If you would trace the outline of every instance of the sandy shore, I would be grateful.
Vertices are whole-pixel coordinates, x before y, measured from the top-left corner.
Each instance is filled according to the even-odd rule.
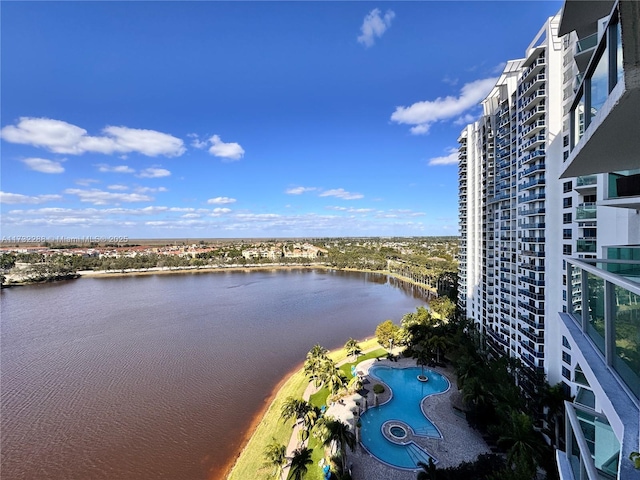
[[[80,271],[76,272],[82,277],[109,277],[134,276],[197,273],[204,273],[238,271],[248,272],[253,271],[283,270],[300,269],[333,269],[335,268],[322,264],[310,264],[306,265],[250,265],[244,266],[236,265],[230,266],[184,267],[154,267],[146,269],[103,270],[96,271],[90,270]]]
[[[301,363],[287,373],[272,390],[266,399],[260,411],[256,413],[234,456],[222,468],[223,476],[220,478],[225,479],[228,477],[240,456],[245,449],[249,441],[253,436],[257,428],[262,421],[265,415],[278,395],[283,386],[287,383],[292,376],[303,368],[303,363]],[[213,480],[220,480],[218,479],[210,479]]]

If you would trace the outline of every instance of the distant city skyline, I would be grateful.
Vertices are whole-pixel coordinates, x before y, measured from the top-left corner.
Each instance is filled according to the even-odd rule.
[[[546,19],[561,9],[562,1],[428,2],[2,2],[1,109],[2,236],[125,236],[131,238],[204,238],[458,235],[457,138],[461,128],[480,114],[479,102],[488,94],[502,70],[504,58],[519,58]]]

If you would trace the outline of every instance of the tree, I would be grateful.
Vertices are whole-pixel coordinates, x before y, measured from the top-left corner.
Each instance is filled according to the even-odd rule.
[[[437,362],[440,363],[440,353],[448,346],[447,338],[443,336],[439,335],[433,335],[428,341],[428,345],[436,351]]]
[[[304,447],[295,450],[289,464],[290,469],[288,478],[292,480],[302,480],[308,470],[309,465],[313,464],[312,455],[312,449]]]
[[[316,343],[307,354],[304,366],[304,371],[307,376],[314,381],[317,388],[321,380],[320,376],[323,369],[325,368],[325,364],[331,360],[327,356],[328,350]]]
[[[439,316],[442,322],[446,323],[453,318],[455,313],[456,307],[455,303],[451,301],[448,297],[439,297],[435,299],[430,301],[429,304],[431,310]]]
[[[351,431],[347,425],[339,420],[330,418],[326,420],[323,425],[323,431],[320,439],[324,447],[331,447],[334,442],[340,454],[342,461],[342,471],[346,471],[346,450],[347,446],[352,452],[354,450],[356,443],[355,434]]]
[[[503,434],[498,438],[498,443],[508,448],[507,455],[507,464],[518,470],[528,473],[532,477],[536,470],[541,458],[543,449],[541,436],[534,430],[532,418],[529,415],[512,410],[507,420],[503,422],[501,430]]]
[[[435,465],[432,458],[429,458],[429,462],[430,463],[426,464],[420,461],[416,464],[423,470],[417,473],[417,480],[437,480],[437,473]]]
[[[273,468],[272,475],[275,477],[279,477],[286,462],[286,446],[278,443],[275,438],[272,438],[272,442],[265,447],[263,454],[265,459],[264,466]]]
[[[424,366],[428,364],[431,359],[431,353],[427,350],[423,348],[418,349],[414,349],[413,358],[415,358],[417,364],[421,366],[421,374],[424,378]]]
[[[386,320],[377,326],[375,333],[379,344],[384,348],[390,348],[391,345],[396,342],[396,340],[399,331],[399,327],[390,320]]]
[[[351,338],[346,342],[345,347],[346,352],[347,350],[347,355],[352,357],[354,361],[356,361],[358,356],[362,354],[362,350],[360,345],[355,339]]]

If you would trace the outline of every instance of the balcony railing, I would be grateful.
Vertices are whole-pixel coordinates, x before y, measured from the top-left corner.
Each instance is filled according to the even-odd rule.
[[[581,204],[576,207],[576,220],[589,220],[597,218],[597,212],[596,203],[585,203]]]
[[[576,187],[580,187],[594,185],[597,183],[597,175],[586,175],[588,176],[583,176],[577,177],[576,182]]]

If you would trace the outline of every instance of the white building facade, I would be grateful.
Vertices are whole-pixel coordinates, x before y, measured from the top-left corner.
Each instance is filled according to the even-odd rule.
[[[640,473],[628,457],[640,449],[640,6],[638,0],[586,2],[567,1],[560,13],[546,22],[521,59],[509,61],[494,89],[483,102],[484,116],[464,129],[459,138],[460,214],[461,245],[458,307],[475,323],[495,352],[520,359],[532,372],[545,373],[551,385],[560,382],[575,401],[566,403],[566,452],[558,451],[557,458],[561,479],[640,479]]]

